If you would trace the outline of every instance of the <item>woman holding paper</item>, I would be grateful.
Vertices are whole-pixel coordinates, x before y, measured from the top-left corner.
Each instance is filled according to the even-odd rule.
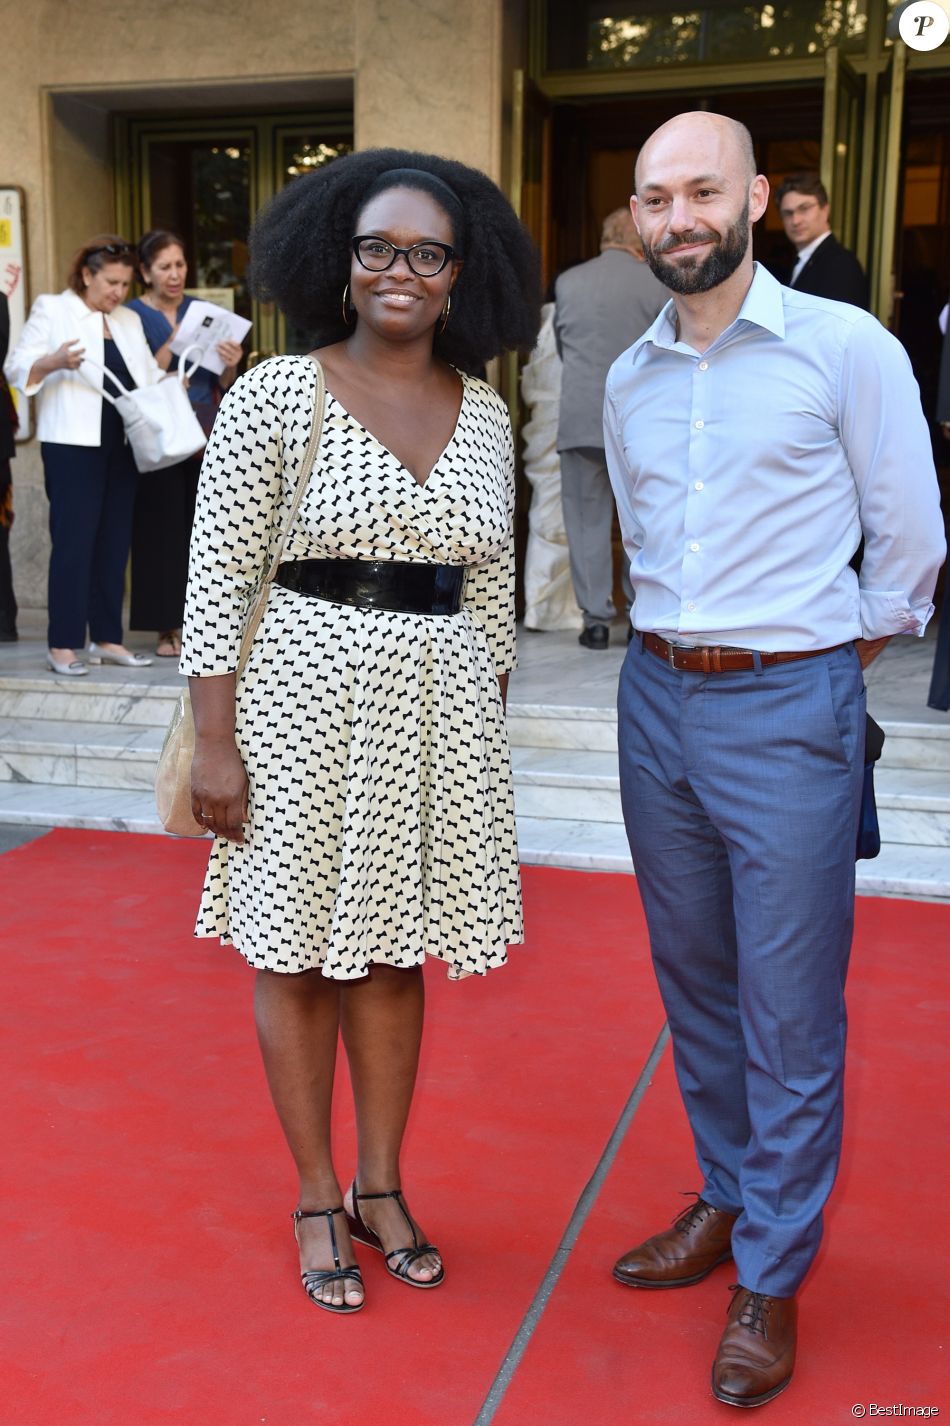
[[[118,235],[106,234],[92,238],[75,253],[63,293],[39,295],[4,369],[9,383],[37,399],[37,433],[40,441],[50,513],[48,668],[70,678],[88,674],[87,666],[77,655],[85,643],[87,626],[91,639],[89,661],[135,667],[150,664],[152,659],[129,651],[122,642],[122,603],[138,474],[118,411],[103,397],[104,367],[127,388],[152,384],[164,376],[148,347],[139,317],[123,306],[135,265],[134,247]]]
[[[136,630],[158,630],[157,655],[179,658],[188,552],[201,459],[199,454],[140,481],[133,524],[130,626]],[[146,337],[160,368],[176,371],[179,359],[170,347],[192,299],[184,290],[188,270],[182,239],[168,230],[151,230],[138,243],[139,272],[147,291],[127,305],[140,316]],[[234,381],[242,354],[241,344],[226,340],[215,345],[224,368],[221,374],[199,366],[189,381],[189,396],[205,435],[209,435],[222,394]]]

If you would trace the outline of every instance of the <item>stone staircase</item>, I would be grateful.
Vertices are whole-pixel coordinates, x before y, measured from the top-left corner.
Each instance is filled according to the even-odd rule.
[[[93,670],[85,679],[69,682],[41,672],[40,647],[28,654],[22,646],[0,665],[0,823],[115,829],[134,832],[160,832],[152,798],[154,767],[171,712],[184,680],[171,667],[160,663],[131,675],[116,667]],[[551,697],[550,672],[534,674],[527,658],[513,680],[508,719],[515,775],[520,847],[523,862],[594,870],[632,872],[621,816],[616,749],[616,720],[609,694],[622,654],[611,650],[609,658],[580,651],[583,659],[597,659],[597,682],[590,683],[590,664],[580,664],[576,684],[568,665],[557,700]],[[881,857],[858,865],[859,891],[871,894],[950,899],[950,719],[924,713],[918,722],[899,705],[891,718],[871,703],[887,734],[884,756],[875,775],[883,844]],[[584,690],[571,701],[563,692],[564,683]]]
[[[523,862],[625,872],[632,871],[622,819],[616,750],[616,719],[605,709],[550,710],[513,704],[508,712],[519,819],[519,843]],[[878,859],[858,862],[858,888],[861,893],[950,900],[950,718],[944,726],[884,720],[885,751],[874,776],[883,848]]]

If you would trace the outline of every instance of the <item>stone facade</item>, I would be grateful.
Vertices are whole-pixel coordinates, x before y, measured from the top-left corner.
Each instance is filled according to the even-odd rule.
[[[225,10],[214,0],[172,0],[160,10],[118,4],[118,0],[0,0],[0,81],[4,97],[0,158],[0,183],[21,185],[26,194],[30,268],[28,297],[61,289],[67,257],[87,234],[115,225],[115,173],[111,134],[113,115],[157,108],[214,111],[216,93],[223,112],[289,106],[314,107],[352,91],[356,146],[397,145],[444,153],[478,166],[500,181],[505,181],[504,128],[510,77],[523,30],[520,0],[295,0],[234,0]],[[17,595],[24,609],[45,606],[48,546],[40,451],[33,441],[21,445],[14,467],[16,515],[12,544]]]

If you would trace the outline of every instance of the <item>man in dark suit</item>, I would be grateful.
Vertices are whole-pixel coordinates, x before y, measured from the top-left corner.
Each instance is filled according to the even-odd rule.
[[[555,334],[563,366],[557,444],[561,464],[562,504],[575,596],[583,614],[584,627],[578,639],[583,647],[599,650],[608,648],[610,623],[614,617],[611,539],[614,504],[604,453],[603,408],[607,372],[612,362],[648,328],[667,301],[669,295],[644,262],[641,242],[628,207],[611,212],[603,224],[600,255],[565,272],[557,279],[555,294]],[[625,560],[622,582],[628,605],[633,599]]]
[[[12,642],[17,640],[16,618],[17,606],[14,595],[9,550],[9,535],[13,520],[12,481],[10,462],[15,453],[15,434],[17,419],[12,397],[2,372],[2,366],[7,354],[10,327],[7,295],[15,286],[20,274],[9,267],[0,274],[0,642]]]
[[[797,251],[796,262],[784,270],[776,270],[775,274],[783,283],[799,291],[852,304],[865,310],[870,309],[867,279],[856,257],[839,243],[831,231],[828,193],[815,173],[801,173],[788,177],[777,191],[776,201],[786,234]]]

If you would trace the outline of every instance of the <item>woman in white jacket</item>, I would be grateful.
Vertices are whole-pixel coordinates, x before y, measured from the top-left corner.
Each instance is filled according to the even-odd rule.
[[[10,383],[38,400],[37,424],[50,509],[51,553],[49,579],[48,665],[55,673],[79,677],[89,671],[76,652],[84,647],[89,628],[89,662],[138,666],[151,663],[148,657],[130,652],[122,643],[122,601],[138,475],[118,411],[102,397],[104,367],[115,374],[126,388],[151,384],[165,375],[148,346],[139,316],[123,306],[135,265],[135,249],[122,238],[106,234],[90,239],[74,256],[63,293],[38,297],[4,370]]]

